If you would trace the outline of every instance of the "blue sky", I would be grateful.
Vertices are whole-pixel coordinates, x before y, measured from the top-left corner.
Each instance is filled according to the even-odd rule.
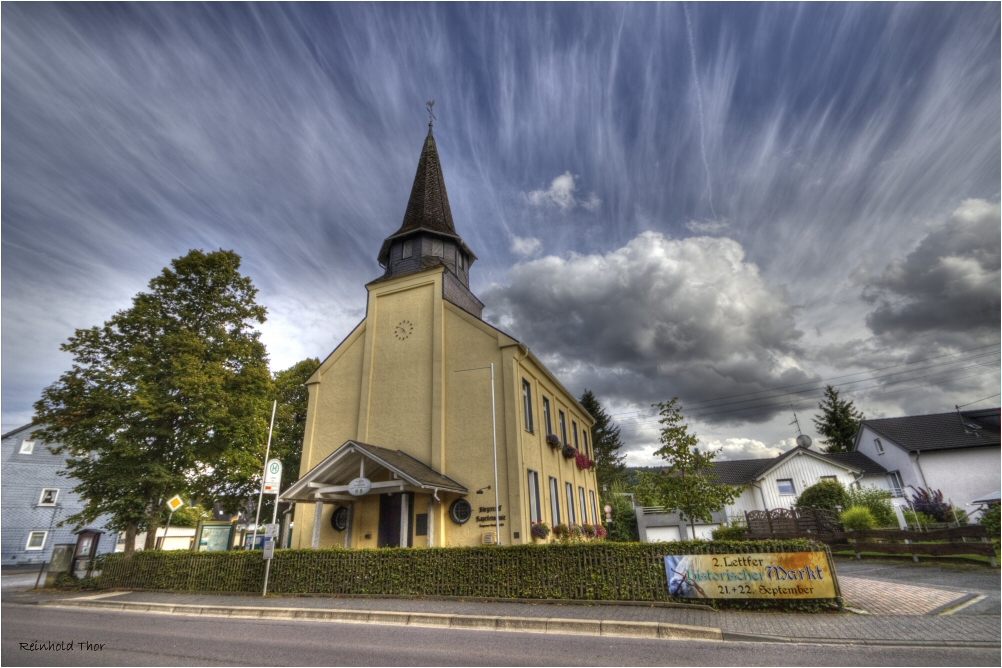
[[[263,332],[275,370],[309,356],[324,357],[364,314],[365,283],[381,274],[375,258],[382,240],[400,225],[426,127],[425,101],[435,99],[436,134],[457,229],[478,256],[471,285],[488,307],[486,317],[525,341],[576,392],[591,386],[623,425],[633,464],[647,463],[656,434],[648,406],[676,395],[693,408],[697,433],[728,457],[770,455],[791,443],[793,408],[808,434],[816,392],[741,405],[697,402],[749,393],[849,374],[845,391],[871,416],[943,411],[999,391],[1000,16],[998,4],[562,4],[56,5],[3,3],[2,101],[2,419],[4,431],[30,420],[32,402],[70,363],[58,347],[76,328],[97,325],[124,306],[165,264],[192,248],[237,250],[270,313]]]

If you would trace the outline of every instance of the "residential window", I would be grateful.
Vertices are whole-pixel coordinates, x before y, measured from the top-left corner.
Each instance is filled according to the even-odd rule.
[[[587,432],[586,430],[582,430],[582,435],[584,447],[585,454],[591,459],[591,454],[589,444]]]
[[[550,403],[548,399],[544,395],[543,400],[543,409],[544,419],[546,431],[546,435],[549,435],[553,433],[552,428],[551,414],[550,407]]]
[[[567,481],[566,486],[566,493],[568,504],[569,523],[573,524],[577,523],[573,487],[571,483]]]
[[[579,497],[580,505],[582,513],[582,522],[587,524],[588,520],[588,516],[586,498],[585,491],[583,487],[579,487]]]
[[[572,421],[572,429],[574,444],[575,449],[579,449],[578,430],[576,421]]]
[[[874,444],[878,455],[884,454],[884,449],[881,440],[878,438],[874,438]]]
[[[443,241],[439,240],[431,240],[431,255],[438,257],[444,257],[444,246]]]
[[[33,450],[35,445],[35,440],[23,440],[20,447],[19,454],[33,454]]]
[[[793,481],[792,479],[778,479],[777,482],[779,494],[784,495],[795,495],[796,493]]]
[[[413,250],[412,241],[408,240],[403,243],[402,248],[402,258],[410,258],[413,254]]]
[[[554,526],[561,523],[560,507],[559,500],[559,490],[557,478],[551,477],[550,480],[551,518]]]
[[[523,397],[523,405],[525,417],[525,430],[531,433],[534,431],[531,392],[531,386],[528,380],[523,379],[522,385]]]
[[[566,420],[564,412],[561,409],[558,413],[561,441],[563,444],[567,444]]]
[[[47,531],[34,531],[30,532],[25,550],[42,550],[44,547],[47,535]]]
[[[54,506],[58,497],[59,489],[55,488],[44,488],[42,491],[38,505],[45,506]]]
[[[904,486],[899,471],[892,471],[888,474],[892,489],[892,496],[896,498],[900,498],[904,496],[904,492],[903,490]]]
[[[820,476],[819,480],[826,480],[837,481],[837,476],[833,475],[827,475],[825,476]]]
[[[530,519],[531,523],[537,523],[542,521],[540,502],[538,473],[529,469],[528,474],[529,497],[530,507]]]
[[[595,524],[599,524],[600,522],[598,518],[597,511],[596,495],[594,490],[589,490],[590,499],[591,503],[592,514]]]

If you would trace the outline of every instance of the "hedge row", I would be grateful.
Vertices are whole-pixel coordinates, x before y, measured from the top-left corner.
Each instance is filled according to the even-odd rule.
[[[824,546],[805,539],[774,541],[690,541],[646,544],[634,543],[562,544],[419,549],[305,550],[277,550],[269,577],[269,592],[280,594],[370,594],[551,599],[669,601],[663,556],[673,554],[708,554],[805,551],[824,550]],[[106,589],[115,588],[219,592],[257,592],[263,588],[264,563],[260,550],[208,553],[141,551],[130,558],[120,553],[105,557],[98,586]]]

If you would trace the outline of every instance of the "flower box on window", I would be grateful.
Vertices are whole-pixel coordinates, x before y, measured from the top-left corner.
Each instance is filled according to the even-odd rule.
[[[545,522],[537,522],[532,524],[530,531],[533,538],[543,540],[547,538],[551,531],[550,526]]]
[[[577,466],[580,470],[585,470],[590,468],[591,464],[591,460],[582,452],[578,451],[575,455],[575,462]]]
[[[552,449],[556,450],[561,448],[561,444],[559,438],[554,434],[550,434],[546,436],[546,442]]]
[[[574,447],[569,444],[564,444],[562,448],[562,452],[563,456],[567,459],[571,459],[576,457],[577,451]]]

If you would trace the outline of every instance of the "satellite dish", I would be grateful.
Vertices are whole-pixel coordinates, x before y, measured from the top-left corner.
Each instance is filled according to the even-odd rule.
[[[796,442],[799,447],[808,448],[812,445],[812,440],[808,435],[801,434],[796,438]]]

